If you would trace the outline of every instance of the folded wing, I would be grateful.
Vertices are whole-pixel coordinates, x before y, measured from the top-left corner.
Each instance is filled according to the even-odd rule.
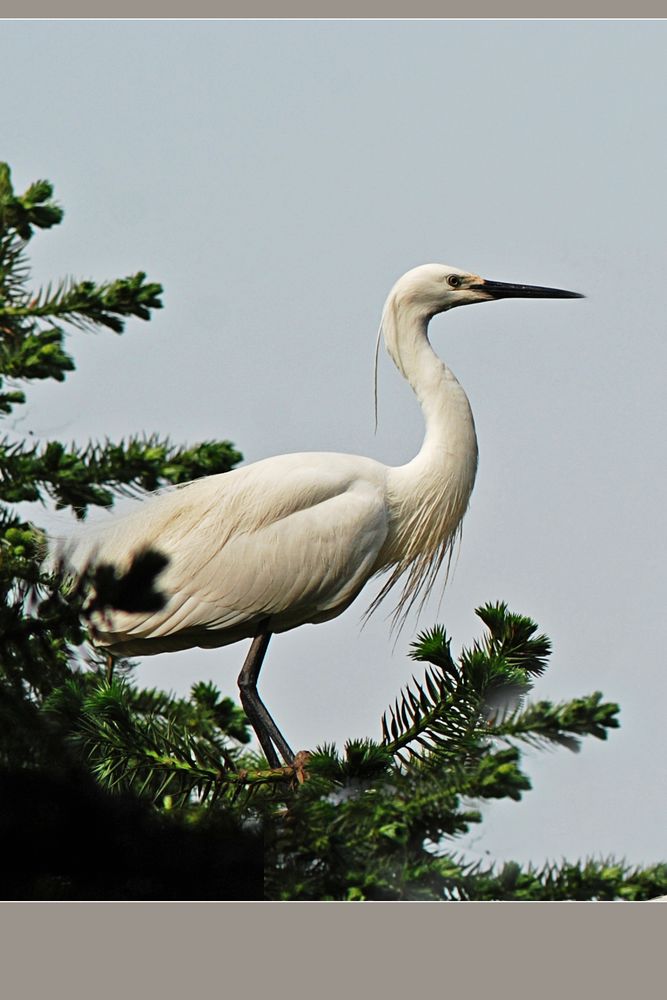
[[[219,646],[265,630],[277,632],[333,617],[346,608],[378,567],[378,557],[388,532],[384,467],[370,460],[343,455],[315,454],[282,456],[179,487],[142,502],[134,513],[114,520],[110,527],[86,533],[71,552],[70,560],[81,568],[88,563],[110,563],[122,569],[129,565],[133,553],[149,548],[166,556],[169,562],[154,584],[166,601],[159,611],[129,614],[124,612],[95,613],[91,621],[96,641],[131,656],[193,646]]]

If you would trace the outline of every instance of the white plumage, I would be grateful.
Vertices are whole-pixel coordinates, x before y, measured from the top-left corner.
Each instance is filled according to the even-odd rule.
[[[254,634],[267,622],[271,632],[280,632],[309,621],[321,621],[334,616],[352,601],[370,575],[387,535],[384,467],[367,459],[335,454],[298,454],[273,457],[227,473],[200,479],[143,501],[139,510],[101,530],[83,534],[72,556],[81,567],[90,559],[126,568],[135,552],[150,547],[170,560],[155,586],[169,598],[163,610],[146,614],[96,613],[92,621],[97,642],[129,656],[199,646],[220,646]]]
[[[426,424],[425,440],[417,456],[406,465],[391,468],[366,457],[333,453],[305,453],[278,456],[146,497],[134,512],[97,528],[87,529],[59,549],[72,567],[79,570],[98,562],[126,568],[137,553],[150,547],[170,560],[155,583],[167,602],[159,611],[142,613],[96,612],[90,621],[95,642],[119,654],[139,655],[198,646],[215,647],[249,637],[256,638],[239,680],[242,700],[271,765],[279,764],[274,745],[289,764],[293,754],[257,695],[255,684],[269,636],[309,622],[317,623],[337,616],[353,601],[370,577],[388,570],[387,581],[370,610],[402,579],[404,585],[395,611],[400,618],[429,588],[443,561],[449,558],[475,482],[477,446],[473,417],[464,389],[430,346],[426,330],[431,317],[452,307],[502,297],[578,297],[562,290],[484,281],[478,276],[446,265],[428,264],[408,272],[394,286],[383,309],[382,330],[388,352],[418,397]]]

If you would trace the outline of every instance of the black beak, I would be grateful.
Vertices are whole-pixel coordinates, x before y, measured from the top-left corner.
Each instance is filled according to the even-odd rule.
[[[480,284],[468,286],[472,289],[486,293],[493,299],[510,298],[584,298],[583,294],[576,292],[560,289],[545,287],[486,280],[483,279]]]

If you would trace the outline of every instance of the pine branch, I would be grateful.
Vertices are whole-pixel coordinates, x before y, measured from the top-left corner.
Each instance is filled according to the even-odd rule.
[[[535,635],[538,626],[528,617],[509,612],[504,601],[478,607],[475,613],[480,617],[489,630],[482,647],[489,657],[501,659],[509,666],[520,668],[530,674],[540,676],[546,668],[547,661],[551,651],[551,642],[545,634]],[[476,652],[480,647],[476,642],[473,647]]]
[[[248,744],[251,739],[247,717],[231,698],[221,696],[219,689],[211,682],[197,682],[191,687],[190,698],[175,698],[174,695],[158,689],[137,689],[132,686],[127,688],[128,703],[133,711],[142,716],[163,716],[169,718],[173,723],[191,731],[212,738],[221,731],[241,744]]]
[[[62,220],[63,210],[52,201],[53,189],[49,181],[37,181],[18,197],[14,192],[8,165],[0,162],[0,370],[6,378],[27,380],[51,378],[61,381],[74,367],[73,360],[63,347],[63,331],[58,323],[66,323],[80,329],[89,330],[105,327],[119,333],[123,332],[126,319],[132,317],[149,320],[153,309],[161,308],[162,285],[147,281],[144,272],[107,282],[62,280],[53,288],[51,284],[32,295],[27,288],[29,269],[25,253],[26,244],[32,237],[34,228],[49,228]],[[0,412],[10,413],[14,406],[25,402],[24,393],[13,387],[7,391],[0,391]]]
[[[62,280],[53,291],[51,284],[41,291],[28,303],[6,306],[3,312],[9,321],[24,318],[57,320],[68,323],[82,330],[92,330],[101,325],[119,334],[124,331],[124,319],[132,316],[145,320],[152,318],[150,310],[162,308],[161,294],[162,286],[158,283],[145,283],[146,275],[143,271],[111,282],[97,284],[91,280],[75,281],[71,279]]]
[[[74,370],[75,366],[72,357],[63,349],[64,335],[62,328],[52,327],[39,332],[32,324],[29,329],[20,333],[6,326],[4,330],[5,336],[0,342],[0,369],[7,378],[13,381],[19,380],[28,381],[52,378],[60,382],[64,381],[67,372]],[[7,310],[0,310],[0,326],[7,316]]]
[[[293,768],[271,768],[267,766],[242,766],[229,749],[200,738],[183,729],[156,718],[135,722],[131,731],[115,719],[100,719],[97,712],[87,712],[80,720],[72,741],[89,761],[92,771],[103,785],[114,790],[132,790],[158,804],[167,795],[181,808],[196,799],[200,805],[211,804],[227,792],[262,786],[282,784],[293,779]]]
[[[428,752],[438,751],[456,757],[473,754],[479,747],[480,702],[459,678],[453,683],[449,670],[435,665],[425,671],[423,684],[412,678],[412,686],[405,687],[389,712],[389,721],[386,712],[382,718],[382,740],[385,749],[406,764],[411,758],[424,759],[416,744]]]
[[[498,869],[445,856],[440,859],[441,898],[476,901],[489,900],[537,901],[618,900],[634,901],[649,900],[667,892],[667,864],[659,864],[643,869],[612,858],[599,860],[590,859],[576,863],[546,864],[540,868],[530,865],[525,868],[514,862],[506,863]]]
[[[545,700],[528,705],[524,709],[509,715],[490,729],[490,735],[504,739],[517,739],[536,747],[542,747],[548,743],[561,745],[575,752],[579,750],[581,736],[589,735],[605,741],[609,729],[619,728],[617,716],[620,709],[617,704],[602,702],[602,693],[596,692],[591,695],[555,705]]]
[[[32,183],[23,195],[16,197],[11,180],[11,172],[7,163],[0,162],[0,235],[5,236],[16,236],[25,243],[33,236],[33,227],[45,229],[61,223],[64,214],[62,208],[52,201],[53,188],[49,181],[41,180]]]
[[[490,632],[481,643],[475,642],[471,650],[463,648],[458,665],[451,655],[451,641],[441,625],[420,634],[411,649],[411,658],[430,664],[421,683],[413,677],[411,686],[406,687],[382,721],[383,744],[406,764],[412,756],[424,760],[423,753],[445,753],[451,757],[479,755],[488,741],[488,727],[491,720],[504,712],[506,703],[520,700],[530,687],[530,676],[544,670],[550,647],[546,636],[534,636],[537,627],[530,619],[509,613],[505,604],[498,604],[476,609]]]
[[[477,758],[466,761],[448,760],[434,755],[421,765],[421,780],[431,786],[435,785],[446,789],[452,794],[472,800],[509,798],[517,802],[521,799],[522,793],[531,789],[530,779],[520,769],[520,751],[515,747],[511,746],[498,749],[487,748],[486,752]],[[412,770],[419,778],[420,766]]]
[[[30,274],[30,270],[27,256],[25,252],[25,243],[10,232],[4,231],[0,222],[0,318],[5,305],[24,304],[29,298],[26,291],[26,285]],[[0,321],[0,335],[10,332]]]
[[[109,683],[99,675],[85,682],[67,685],[52,694],[44,704],[44,713],[67,730],[69,742],[86,761],[101,784],[116,791],[130,790],[159,804],[167,794],[180,809],[193,801],[211,804],[223,795],[289,782],[295,777],[292,768],[271,769],[252,753],[241,755],[234,743],[249,741],[246,716],[228,699],[220,699],[218,691],[207,684],[193,689],[200,702],[177,699],[162,692],[137,692],[127,680],[114,679]]]
[[[174,485],[208,475],[227,471],[243,457],[228,441],[204,443],[185,450],[155,436],[144,438],[130,438],[117,444],[109,442],[81,447],[72,444],[69,449],[59,442],[27,446],[23,443],[0,440],[0,500],[10,503],[45,501],[48,497],[54,500],[57,508],[70,506],[79,517],[83,518],[89,506],[110,507],[115,496],[136,496],[145,491],[152,491],[167,483]]]

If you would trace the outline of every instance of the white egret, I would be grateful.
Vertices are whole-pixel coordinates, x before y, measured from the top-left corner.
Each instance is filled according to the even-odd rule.
[[[396,614],[402,618],[416,599],[426,594],[443,562],[449,558],[473,489],[477,465],[477,443],[472,412],[465,392],[449,368],[436,356],[426,333],[431,317],[457,306],[510,297],[575,298],[580,294],[558,289],[490,281],[454,267],[427,263],[404,274],[393,287],[383,309],[381,330],[389,354],[418,397],[426,425],[424,441],[416,457],[404,465],[392,468],[366,457],[334,453],[283,454],[146,497],[130,515],[112,518],[109,525],[87,530],[63,552],[69,564],[78,569],[101,563],[126,569],[138,553],[152,549],[168,559],[155,584],[166,600],[160,610],[136,612],[106,610],[93,612],[90,623],[94,641],[114,654],[143,655],[194,647],[217,647],[250,637],[253,641],[238,679],[241,701],[271,767],[293,763],[294,754],[258,695],[257,681],[270,636],[305,624],[323,622],[344,612],[373,575],[388,572],[388,578],[370,610],[403,578]]]

